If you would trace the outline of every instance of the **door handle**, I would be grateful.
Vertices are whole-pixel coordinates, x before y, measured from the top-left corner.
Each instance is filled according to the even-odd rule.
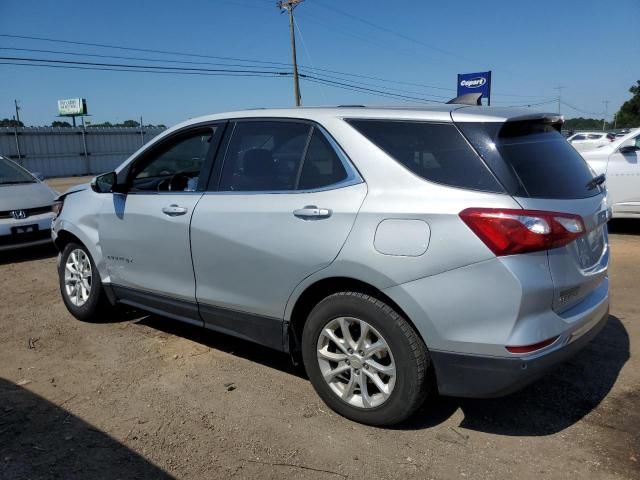
[[[173,217],[174,216],[178,216],[186,214],[188,210],[186,207],[181,207],[175,204],[173,204],[165,208],[163,206],[162,211],[165,215]]]
[[[304,208],[298,209],[293,212],[294,216],[304,219],[321,219],[330,217],[333,212],[329,209],[323,208],[319,208],[316,206],[310,205],[312,206],[305,206]]]

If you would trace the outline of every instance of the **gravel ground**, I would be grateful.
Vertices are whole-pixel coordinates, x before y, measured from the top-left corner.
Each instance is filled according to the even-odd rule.
[[[617,222],[613,225],[611,278],[612,308],[608,325],[592,344],[556,371],[522,391],[502,399],[485,400],[440,399],[424,407],[409,421],[393,430],[362,426],[335,415],[321,402],[302,373],[294,369],[284,355],[245,342],[159,317],[126,312],[102,324],[81,323],[70,316],[61,302],[57,284],[55,251],[47,247],[0,256],[0,479],[29,478],[99,479],[134,478],[297,478],[339,479],[344,478],[514,478],[523,479],[566,478],[640,479],[640,303],[637,296],[640,273],[640,222]]]

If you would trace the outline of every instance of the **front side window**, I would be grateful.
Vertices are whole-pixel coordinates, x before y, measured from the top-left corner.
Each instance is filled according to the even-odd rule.
[[[27,172],[12,162],[0,156],[0,185],[20,184],[27,183],[35,183],[36,179]]]
[[[426,180],[450,186],[490,192],[503,192],[504,190],[481,159],[468,144],[453,124],[409,121],[352,119],[347,121],[368,139],[413,173]]]
[[[133,167],[131,182],[131,191],[150,191],[164,192],[189,191],[195,191],[199,181],[199,175],[210,148],[214,130],[209,128],[182,136],[141,161],[139,165]]]
[[[572,139],[572,141],[582,141],[586,139],[587,138],[583,135],[575,135]]]

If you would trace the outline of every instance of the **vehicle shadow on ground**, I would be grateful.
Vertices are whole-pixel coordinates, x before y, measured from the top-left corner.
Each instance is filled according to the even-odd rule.
[[[225,352],[271,368],[279,370],[306,379],[305,369],[300,366],[296,367],[293,363],[290,355],[229,335],[212,331],[196,326],[155,315],[151,315],[140,319],[137,323],[159,330],[166,333],[184,338],[210,348]]]
[[[23,478],[106,479],[172,479],[173,477],[112,437],[45,399],[0,377],[0,478]]]
[[[47,245],[37,246],[0,252],[0,265],[12,264],[45,259],[57,256],[57,252],[53,244]]]
[[[608,226],[609,233],[615,234],[628,235],[640,235],[640,221],[637,219],[614,219],[609,221]]]
[[[482,432],[513,436],[542,436],[557,433],[579,421],[599,405],[612,389],[622,368],[630,356],[630,346],[628,334],[624,326],[617,317],[610,315],[608,322],[600,334],[578,354],[533,384],[520,391],[503,398],[478,400],[468,399],[441,398],[429,409],[425,407],[408,422],[399,428],[412,429],[424,428],[440,423],[460,408],[465,416],[459,427]]]
[[[560,432],[582,419],[601,403],[613,387],[622,368],[630,356],[630,344],[627,331],[618,318],[611,315],[599,336],[575,356],[533,384],[518,392],[503,398],[478,400],[441,397],[427,403],[407,421],[393,428],[403,430],[415,430],[433,427],[446,421],[460,408],[465,417],[459,427],[483,432],[513,436],[543,436]],[[205,345],[302,378],[306,378],[303,367],[294,367],[289,356],[247,341],[157,316],[151,316],[138,320],[140,324]]]

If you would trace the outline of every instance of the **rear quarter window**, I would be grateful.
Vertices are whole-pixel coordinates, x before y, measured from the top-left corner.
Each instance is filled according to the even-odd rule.
[[[471,147],[453,124],[409,121],[348,119],[349,124],[396,161],[418,176],[426,180],[453,187],[492,192],[504,192],[503,188],[482,160]]]

